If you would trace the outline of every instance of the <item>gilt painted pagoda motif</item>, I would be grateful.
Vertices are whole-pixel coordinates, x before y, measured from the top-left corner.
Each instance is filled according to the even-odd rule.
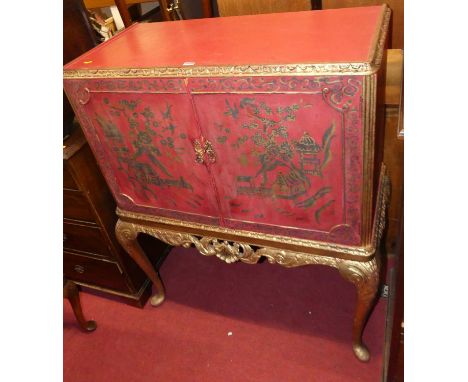
[[[319,228],[326,231],[343,222],[344,207],[343,198],[340,193],[344,179],[342,171],[343,162],[341,156],[343,127],[341,115],[325,104],[320,89],[311,94],[289,94],[285,95],[267,94],[228,94],[223,98],[206,94],[194,97],[202,126],[213,126],[211,130],[202,131],[214,144],[220,162],[230,168],[229,174],[216,166],[211,166],[219,183],[221,206],[226,223],[243,227],[243,222],[289,227],[299,227],[303,229]]]

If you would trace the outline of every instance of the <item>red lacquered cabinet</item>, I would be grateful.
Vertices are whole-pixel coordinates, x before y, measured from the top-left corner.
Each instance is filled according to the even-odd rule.
[[[158,289],[151,302],[157,306],[165,299],[161,281],[135,240],[139,232],[150,234],[171,245],[194,246],[204,255],[215,255],[229,263],[237,261],[255,263],[263,256],[271,262],[291,267],[309,264],[324,264],[334,267],[357,287],[358,299],[353,328],[353,350],[361,361],[369,360],[369,353],[362,341],[362,332],[378,288],[379,261],[376,250],[383,228],[388,185],[380,153],[381,130],[378,122],[383,73],[379,70],[385,57],[385,44],[390,12],[386,6],[221,18],[136,25],[64,66],[64,87],[118,205],[116,233],[123,247],[146,272]]]

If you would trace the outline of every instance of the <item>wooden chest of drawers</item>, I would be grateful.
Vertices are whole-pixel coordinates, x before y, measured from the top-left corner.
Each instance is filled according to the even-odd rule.
[[[358,288],[358,301],[353,330],[353,350],[360,360],[369,360],[369,354],[361,339],[363,327],[377,290],[379,266],[376,249],[383,227],[388,186],[381,158],[381,130],[378,125],[383,83],[380,68],[385,56],[385,43],[390,11],[384,6],[338,10],[262,15],[135,25],[108,42],[66,65],[64,86],[117,203],[119,219],[116,230],[119,241],[158,286],[159,292],[151,299],[154,306],[165,299],[161,281],[135,240],[139,232],[150,234],[171,245],[194,246],[204,255],[215,255],[228,263],[239,261],[255,264],[261,257],[288,267],[310,264],[322,264],[334,267]]]
[[[63,224],[64,274],[67,278],[87,287],[120,296],[128,303],[142,307],[150,295],[151,291],[151,282],[138,267],[131,258],[127,256],[115,238],[114,227],[117,219],[115,215],[115,203],[111,195],[79,126],[76,126],[71,136],[64,141],[63,190],[63,210],[64,220]],[[167,248],[162,242],[156,249],[153,242],[153,249],[163,254]]]

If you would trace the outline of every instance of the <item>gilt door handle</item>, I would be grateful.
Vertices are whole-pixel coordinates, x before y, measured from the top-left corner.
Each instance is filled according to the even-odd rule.
[[[194,142],[195,158],[196,162],[202,164],[202,163],[206,163],[205,160],[205,154],[209,163],[215,163],[216,161],[216,155],[211,142],[207,140],[202,137],[201,141],[199,140],[195,140]]]
[[[205,152],[208,158],[208,161],[211,163],[215,163],[216,161],[216,155],[212,145],[210,141],[206,139],[205,144]]]
[[[195,158],[196,162],[201,164],[204,163],[204,149],[200,141],[199,140],[195,140],[194,143],[195,154]]]

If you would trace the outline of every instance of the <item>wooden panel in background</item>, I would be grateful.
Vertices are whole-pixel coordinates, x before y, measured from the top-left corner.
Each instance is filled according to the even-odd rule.
[[[216,4],[216,0],[194,0],[186,1],[182,0],[181,4],[182,12],[183,10],[184,19],[188,19],[205,18],[212,17],[213,15],[218,16]]]
[[[403,80],[403,52],[399,49],[389,49],[387,56],[386,84],[385,95],[385,131],[383,160],[387,167],[392,186],[392,190],[390,200],[388,212],[388,227],[386,243],[386,248],[389,253],[395,253],[401,221],[401,197],[403,190],[403,178],[404,146],[403,141],[399,134],[402,116],[400,111]]]
[[[63,0],[63,62],[64,64],[72,60],[81,54],[97,45],[97,39],[89,23],[84,5],[82,0]],[[64,93],[63,94],[63,136],[70,134],[73,126],[74,113]]]
[[[99,8],[112,6],[116,4],[114,0],[84,0],[85,8],[90,9]],[[125,0],[125,4],[130,5],[140,3],[153,2],[156,0]]]
[[[357,7],[386,4],[392,9],[392,32],[389,47],[403,49],[404,45],[404,0],[321,0],[322,5],[322,9],[328,9],[352,7]]]
[[[385,105],[399,106],[400,105],[402,89],[403,73],[403,51],[399,49],[389,49],[387,53],[386,83],[385,96]]]
[[[256,14],[280,12],[287,12],[309,10],[311,9],[311,0],[265,0],[249,1],[227,0],[218,0],[217,3],[220,16],[230,16],[241,15]]]
[[[390,290],[391,303],[389,305],[389,317],[392,317],[392,322],[390,328],[391,332],[389,333],[391,337],[388,361],[383,368],[387,371],[385,382],[404,382],[404,214],[402,205],[400,233],[397,254],[396,274],[393,282],[393,286]]]

